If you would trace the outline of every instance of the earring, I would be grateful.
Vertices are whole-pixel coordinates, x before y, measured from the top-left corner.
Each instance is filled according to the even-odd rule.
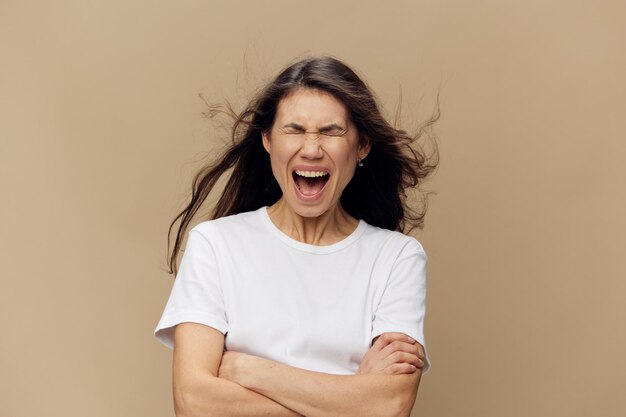
[[[357,162],[358,167],[363,167],[364,164],[363,163],[361,159],[358,159]]]

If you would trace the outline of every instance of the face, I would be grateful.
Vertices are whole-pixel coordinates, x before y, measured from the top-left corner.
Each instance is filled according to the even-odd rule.
[[[356,128],[350,119],[346,106],[330,94],[320,90],[300,88],[290,93],[279,102],[274,122],[271,131],[263,134],[263,145],[270,155],[272,171],[283,193],[283,198],[292,210],[304,217],[316,217],[338,208],[339,198],[354,174],[358,159],[363,159],[369,151],[369,145],[361,142]]]

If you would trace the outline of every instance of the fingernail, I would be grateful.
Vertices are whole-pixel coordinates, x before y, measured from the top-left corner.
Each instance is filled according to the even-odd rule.
[[[413,338],[409,337],[408,338],[409,342],[411,343],[415,343],[416,342]]]

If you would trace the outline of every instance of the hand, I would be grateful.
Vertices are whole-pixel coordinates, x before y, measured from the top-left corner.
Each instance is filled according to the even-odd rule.
[[[384,333],[376,338],[371,348],[365,355],[358,369],[358,374],[387,374],[391,375],[400,374],[409,374],[414,372],[424,366],[424,351],[422,346],[413,339],[402,333]]]

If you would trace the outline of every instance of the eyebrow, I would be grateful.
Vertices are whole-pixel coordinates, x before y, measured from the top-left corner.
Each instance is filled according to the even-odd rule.
[[[332,124],[325,126],[319,129],[320,132],[322,132],[336,129],[341,130],[345,130],[345,128],[341,126],[336,123],[332,123]]]
[[[297,123],[293,122],[286,124],[282,127],[285,128],[292,128],[298,130],[305,131],[304,127],[301,125]]]
[[[324,126],[319,129],[319,132],[329,131],[334,129],[345,130],[345,128],[336,123],[331,123],[331,124]],[[293,122],[284,125],[283,128],[291,128],[302,131],[305,131],[305,128],[301,125],[297,123]]]

